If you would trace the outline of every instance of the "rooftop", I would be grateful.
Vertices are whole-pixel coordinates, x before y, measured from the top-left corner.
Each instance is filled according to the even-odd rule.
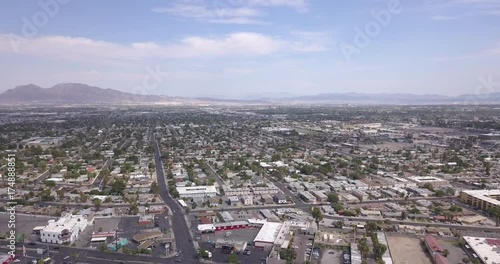
[[[265,222],[257,235],[254,240],[254,242],[257,241],[261,242],[274,243],[279,232],[283,224],[281,223],[269,222]]]
[[[216,187],[214,186],[192,186],[188,187],[177,187],[177,191],[181,194],[187,194],[204,192],[205,193],[216,193]]]
[[[481,260],[485,263],[487,258],[488,263],[500,263],[500,239],[495,238],[473,237],[468,237],[464,236],[463,238]]]

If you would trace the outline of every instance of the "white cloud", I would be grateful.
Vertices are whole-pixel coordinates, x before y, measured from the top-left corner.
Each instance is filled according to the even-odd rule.
[[[216,7],[210,8],[202,5],[184,4],[176,4],[169,7],[158,7],[153,9],[153,12],[166,13],[177,17],[188,18],[214,23],[248,24],[259,24],[264,23],[255,18],[261,15],[259,11],[253,8],[245,7]]]
[[[432,16],[431,19],[434,20],[454,20],[460,18],[457,16],[445,16],[435,15],[437,16]]]
[[[298,51],[309,52],[317,52],[324,51],[328,50],[327,46],[328,46],[332,43],[333,39],[332,35],[328,32],[310,31],[294,31],[290,33],[298,39],[294,44],[294,50]]]
[[[260,19],[263,15],[262,9],[266,7],[286,7],[295,9],[298,13],[307,11],[307,0],[223,0],[213,0],[211,1],[182,1],[182,3],[173,4],[167,7],[157,7],[152,9],[153,12],[164,13],[177,17],[194,19],[200,21],[212,23],[237,24],[268,24]]]
[[[307,11],[308,1],[306,0],[249,0],[248,3],[249,6],[253,6],[274,7],[289,7],[293,8],[298,11],[301,12]]]
[[[277,53],[298,51],[305,52],[313,52],[325,50],[323,44],[313,38],[295,35],[291,39],[286,40],[273,36],[250,32],[238,32],[215,38],[195,36],[186,37],[174,42],[166,44],[153,42],[139,42],[128,44],[122,44],[85,38],[61,36],[43,36],[35,38],[23,38],[17,35],[9,34],[0,35],[0,53],[9,54],[14,54],[75,61],[110,63],[117,62],[130,62],[148,59],[177,59],[258,56],[268,55]],[[15,48],[12,44],[11,39],[15,39]]]

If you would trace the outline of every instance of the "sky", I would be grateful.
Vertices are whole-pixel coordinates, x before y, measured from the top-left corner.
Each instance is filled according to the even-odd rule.
[[[31,83],[44,87],[50,87],[59,83],[81,83],[135,93],[193,97],[206,96],[225,98],[281,97],[327,93],[400,93],[449,95],[500,92],[500,0],[138,0],[7,0],[0,3],[0,65],[1,79],[0,92],[17,86]]]

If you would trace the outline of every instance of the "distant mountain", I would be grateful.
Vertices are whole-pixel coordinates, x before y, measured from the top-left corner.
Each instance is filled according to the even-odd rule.
[[[39,103],[104,103],[109,102],[113,103],[124,102],[140,102],[155,101],[154,96],[148,95],[145,96],[126,93],[111,89],[104,89],[83,84],[73,83],[62,83],[49,88],[42,88],[32,84],[20,86],[8,90],[1,94],[0,95],[0,102],[24,103],[22,102]]]
[[[206,97],[193,98],[183,97],[175,97],[160,95],[141,95],[128,93],[110,89],[103,89],[98,87],[75,83],[62,83],[49,88],[43,88],[33,84],[18,86],[8,90],[0,95],[0,103],[4,104],[21,103],[81,104],[94,103],[151,103],[174,104],[290,104],[409,104],[500,104],[500,93],[495,93],[480,95],[467,94],[454,97],[439,95],[389,94],[385,93],[373,94],[351,93],[331,93],[306,96],[296,96],[268,97],[248,96],[245,100],[212,98]]]

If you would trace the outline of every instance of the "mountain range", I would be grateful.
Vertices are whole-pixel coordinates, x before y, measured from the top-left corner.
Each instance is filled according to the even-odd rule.
[[[305,96],[261,97],[255,95],[249,96],[244,99],[227,99],[204,97],[176,97],[161,95],[142,95],[123,92],[107,88],[107,89],[76,83],[61,83],[49,88],[43,88],[33,84],[24,85],[9,89],[0,95],[0,104],[77,104],[104,103],[108,104],[129,103],[190,104],[396,104],[400,105],[407,104],[496,104],[500,103],[500,93],[480,94],[482,95],[467,94],[456,96],[448,96],[432,94],[430,95],[420,95],[399,93],[397,94],[379,93],[375,94],[355,93],[329,93]]]

